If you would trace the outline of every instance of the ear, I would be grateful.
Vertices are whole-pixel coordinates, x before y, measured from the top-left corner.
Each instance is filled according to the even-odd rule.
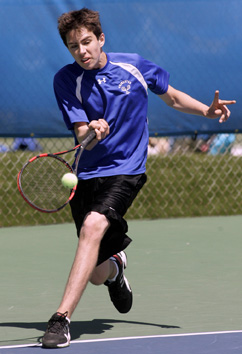
[[[99,36],[99,40],[100,48],[102,48],[104,46],[105,42],[105,37],[104,33],[101,33],[100,38]]]

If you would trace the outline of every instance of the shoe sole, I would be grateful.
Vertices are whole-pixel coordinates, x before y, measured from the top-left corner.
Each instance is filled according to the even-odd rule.
[[[58,344],[52,343],[46,343],[42,342],[42,347],[44,348],[48,348],[52,349],[57,348],[62,348],[70,346],[70,343],[71,337],[69,332],[68,335],[65,335],[67,340],[65,343]]]

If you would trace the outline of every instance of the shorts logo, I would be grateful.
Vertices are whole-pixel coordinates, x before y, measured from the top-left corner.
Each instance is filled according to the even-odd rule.
[[[127,80],[122,81],[119,85],[119,89],[123,92],[127,94],[130,94],[131,85],[131,81]]]

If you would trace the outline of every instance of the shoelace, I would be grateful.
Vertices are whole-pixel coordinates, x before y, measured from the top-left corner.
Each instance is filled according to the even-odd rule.
[[[66,318],[68,314],[66,311],[64,314],[59,315],[55,315],[55,318],[51,319],[50,319],[48,327],[48,332],[54,333],[57,334],[63,330],[65,328],[66,324]]]

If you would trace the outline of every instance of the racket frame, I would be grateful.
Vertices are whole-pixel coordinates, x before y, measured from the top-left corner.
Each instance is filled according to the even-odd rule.
[[[50,157],[56,159],[62,163],[68,168],[70,173],[77,175],[77,171],[79,162],[82,154],[85,149],[92,141],[96,137],[96,133],[93,129],[86,138],[82,142],[71,149],[59,152],[53,153],[45,153],[34,156],[25,163],[22,168],[19,172],[17,178],[17,183],[18,189],[21,195],[26,202],[34,209],[44,213],[53,213],[58,211],[64,208],[71,200],[74,196],[77,188],[77,185],[72,188],[70,192],[69,198],[67,199],[65,203],[55,209],[44,209],[39,207],[29,200],[25,195],[22,186],[21,179],[23,172],[28,165],[37,159],[42,158]],[[73,165],[75,166],[74,170],[67,161],[59,156],[61,155],[69,153],[74,151],[80,149],[77,153]]]

